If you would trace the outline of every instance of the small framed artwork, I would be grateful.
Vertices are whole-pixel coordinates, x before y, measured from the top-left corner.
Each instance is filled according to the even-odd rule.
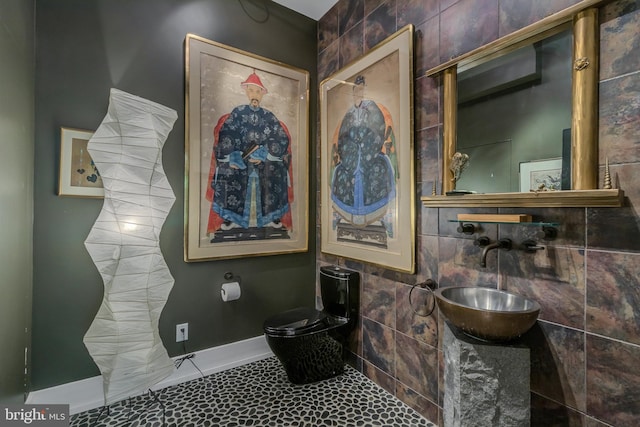
[[[60,134],[60,161],[58,195],[63,196],[92,197],[98,198],[104,196],[103,182],[97,169],[87,150],[87,144],[93,135],[93,131],[82,130],[62,127]]]
[[[309,72],[193,35],[186,36],[186,125],[185,262],[241,257],[274,255],[308,251],[309,190],[308,123]]]
[[[555,158],[553,159],[538,160],[520,163],[520,191],[523,192],[537,191],[562,190],[562,158]]]
[[[413,47],[413,28],[410,24],[383,41],[364,56],[323,81],[320,86],[321,132],[321,248],[322,252],[375,264],[391,269],[412,273],[415,268],[415,228],[413,142],[413,86]]]

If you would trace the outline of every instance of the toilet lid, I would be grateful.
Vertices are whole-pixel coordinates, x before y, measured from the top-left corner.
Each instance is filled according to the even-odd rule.
[[[302,307],[289,310],[275,315],[267,319],[263,324],[265,332],[274,335],[299,335],[304,333],[308,333],[315,328],[321,329],[326,326],[327,315],[320,311],[306,307]]]

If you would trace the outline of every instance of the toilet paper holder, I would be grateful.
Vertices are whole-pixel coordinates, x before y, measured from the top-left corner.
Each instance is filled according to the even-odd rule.
[[[221,285],[220,294],[221,298],[224,302],[228,302],[237,300],[241,297],[240,278],[239,276],[235,276],[232,272],[226,272],[224,275],[225,282]]]

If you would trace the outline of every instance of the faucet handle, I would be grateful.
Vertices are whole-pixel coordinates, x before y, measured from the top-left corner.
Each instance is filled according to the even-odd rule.
[[[524,251],[529,252],[534,252],[539,250],[543,250],[546,248],[543,246],[538,245],[535,241],[531,239],[526,239],[522,244]]]
[[[491,242],[489,237],[485,236],[481,236],[474,240],[474,245],[481,247],[483,247],[489,245],[490,243]]]

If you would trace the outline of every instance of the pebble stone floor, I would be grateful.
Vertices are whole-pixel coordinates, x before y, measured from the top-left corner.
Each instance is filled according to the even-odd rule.
[[[95,427],[102,426],[166,426],[229,427],[233,426],[306,427],[332,426],[343,427],[361,426],[366,427],[437,427],[356,370],[347,366],[343,375],[325,381],[304,385],[293,385],[288,382],[285,372],[276,358],[272,357],[160,390],[153,397],[150,393],[111,405],[108,413],[103,407],[72,415],[69,426]]]

